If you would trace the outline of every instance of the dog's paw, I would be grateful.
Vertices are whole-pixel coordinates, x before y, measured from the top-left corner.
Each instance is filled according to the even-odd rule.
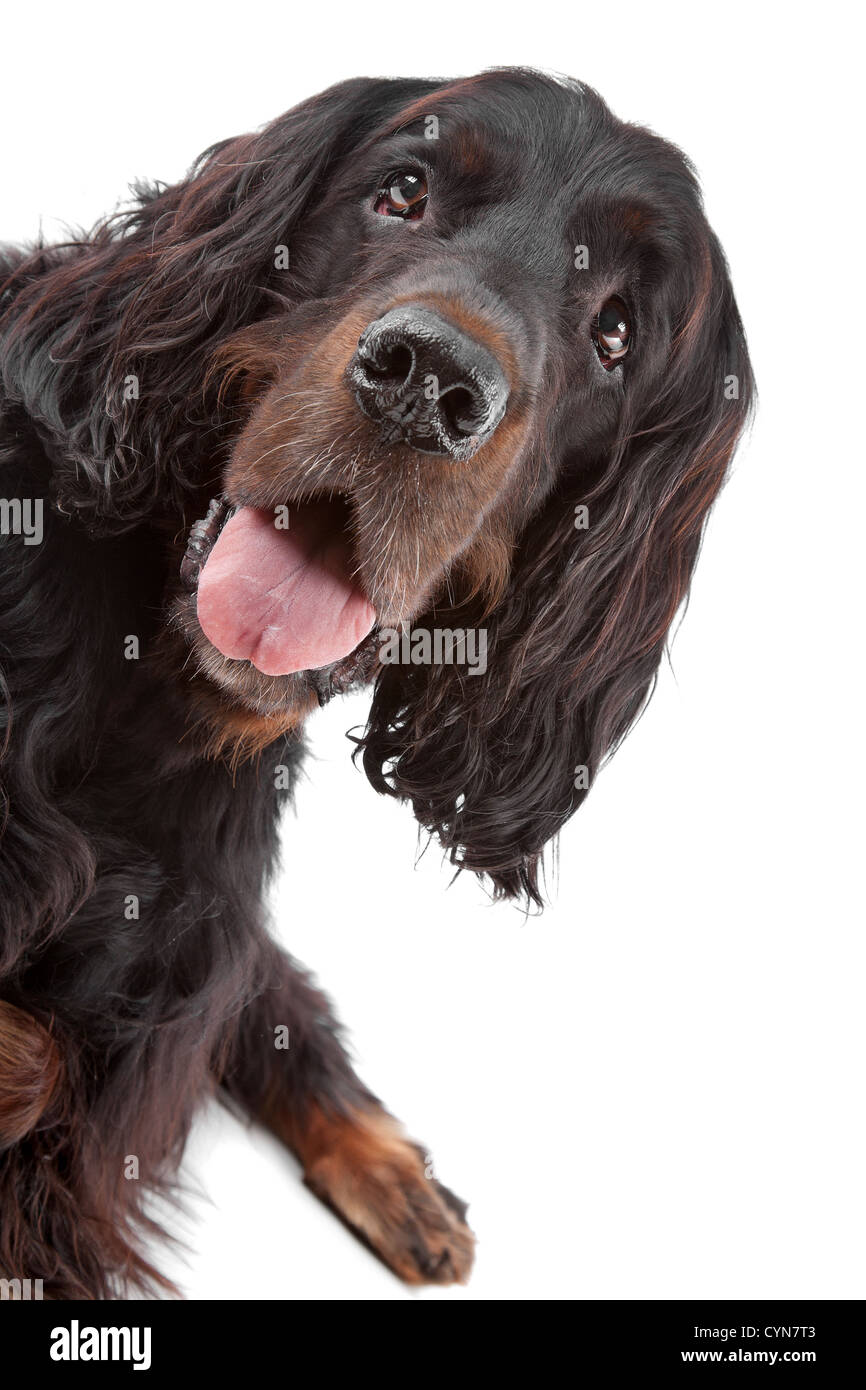
[[[433,1176],[429,1159],[410,1141],[396,1120],[383,1111],[364,1111],[348,1116],[320,1117],[317,1153],[307,1164],[304,1182],[363,1239],[394,1272],[409,1284],[466,1282],[473,1263],[475,1238],[465,1221],[466,1206]]]

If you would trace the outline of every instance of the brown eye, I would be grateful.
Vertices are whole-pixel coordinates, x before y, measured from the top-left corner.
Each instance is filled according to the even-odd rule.
[[[593,337],[599,357],[605,367],[610,369],[628,353],[632,335],[631,316],[622,300],[617,297],[611,297],[603,306],[593,323]]]
[[[373,209],[381,215],[399,217],[404,220],[419,220],[423,215],[427,200],[427,183],[422,175],[409,172],[400,172],[389,178],[379,190]]]

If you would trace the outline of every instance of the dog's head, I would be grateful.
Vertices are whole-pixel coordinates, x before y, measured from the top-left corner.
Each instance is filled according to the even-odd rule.
[[[747,352],[722,252],[704,217],[694,173],[679,151],[647,131],[618,121],[592,90],[518,69],[450,83],[362,80],[342,84],[286,114],[260,134],[215,146],[185,183],[149,194],[117,240],[110,232],[92,254],[110,259],[102,285],[80,302],[81,363],[111,378],[91,413],[65,396],[69,503],[126,519],[152,509],[154,490],[194,520],[171,612],[236,737],[261,743],[337,690],[374,680],[372,712],[360,750],[373,786],[407,799],[459,864],[489,875],[497,892],[537,897],[540,851],[581,802],[602,761],[629,729],[651,688],[669,627],[686,594],[704,523],[747,415],[753,390]],[[120,399],[122,381],[140,382],[139,395]]]

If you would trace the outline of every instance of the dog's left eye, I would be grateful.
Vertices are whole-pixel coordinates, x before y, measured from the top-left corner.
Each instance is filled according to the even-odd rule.
[[[374,211],[384,216],[395,216],[405,220],[418,220],[423,216],[427,201],[427,183],[422,174],[405,171],[396,173],[387,180],[379,190],[374,205]]]
[[[623,301],[617,297],[611,297],[602,307],[593,323],[593,337],[599,357],[606,368],[610,369],[627,354],[631,343],[632,335],[631,316]]]

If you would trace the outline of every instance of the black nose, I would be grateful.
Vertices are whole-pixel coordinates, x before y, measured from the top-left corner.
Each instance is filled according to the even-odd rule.
[[[436,454],[448,454],[457,459],[467,459],[492,435],[504,413],[509,390],[501,365],[489,350],[431,310],[411,305],[393,309],[367,327],[347,370],[347,379],[364,414],[380,423],[386,438],[401,438],[418,451]]]

